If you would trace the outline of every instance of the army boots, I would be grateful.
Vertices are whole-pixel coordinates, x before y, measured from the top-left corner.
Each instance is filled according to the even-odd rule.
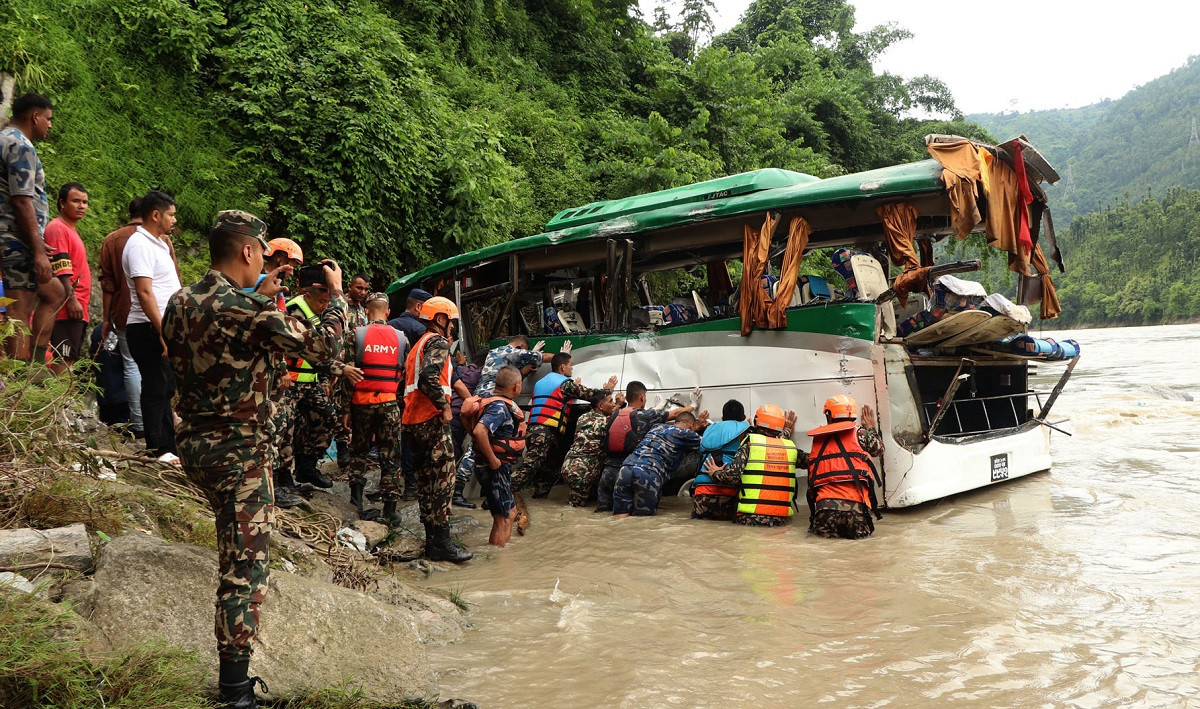
[[[469,560],[473,557],[472,553],[456,545],[451,538],[449,526],[437,526],[425,524],[426,535],[425,556],[432,561],[448,561],[456,563],[461,563]]]
[[[317,487],[328,489],[333,486],[332,480],[322,474],[317,465],[318,460],[317,456],[305,454],[296,454],[296,478],[298,482],[311,484]]]

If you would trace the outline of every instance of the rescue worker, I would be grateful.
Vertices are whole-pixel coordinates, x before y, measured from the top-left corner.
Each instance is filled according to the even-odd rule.
[[[512,400],[522,392],[522,376],[520,370],[511,366],[505,366],[495,375],[493,391],[480,402],[481,412],[478,421],[471,427],[479,462],[476,474],[480,482],[488,509],[494,519],[489,538],[489,545],[504,547],[510,539],[517,510],[511,483],[511,463],[517,457],[513,448],[513,441],[519,438],[524,428],[520,424],[524,414]]]
[[[660,500],[662,487],[678,468],[687,451],[698,450],[701,439],[700,432],[708,425],[707,412],[702,412],[699,418],[691,413],[680,413],[672,423],[662,423],[653,427],[633,452],[626,459],[619,473],[613,494],[613,516],[618,519],[632,515],[646,516],[655,514]]]
[[[562,469],[564,478],[570,490],[567,501],[569,506],[582,507],[595,497],[601,471],[607,456],[607,441],[609,419],[623,401],[621,394],[616,401],[610,394],[594,402],[591,409],[579,418],[576,425],[574,440],[564,459]]]
[[[673,409],[669,411],[655,407],[646,408],[647,389],[641,381],[631,381],[625,389],[625,406],[621,408],[610,418],[606,446],[608,454],[597,487],[597,503],[596,512],[608,512],[613,510],[613,489],[624,461],[634,450],[653,426],[673,420],[683,413],[692,413],[695,409],[695,404]],[[698,398],[698,388],[693,396]]]
[[[368,323],[364,306],[366,297],[370,294],[370,280],[363,274],[355,274],[346,290],[347,308],[346,316],[347,320],[343,345],[339,360],[343,365],[342,375],[330,386],[330,399],[337,412],[337,425],[335,429],[334,441],[339,472],[346,475],[350,462],[351,427],[350,414],[351,399],[356,385],[355,376],[359,372],[346,370],[357,370],[350,364],[356,360],[355,335],[358,328]]]
[[[484,361],[474,393],[480,396],[489,396],[494,388],[496,375],[504,366],[511,366],[519,370],[524,378],[537,370],[542,363],[551,361],[554,354],[542,352],[545,341],[540,341],[530,350],[528,339],[523,335],[516,335],[509,338],[507,343],[489,351]],[[458,463],[455,495],[453,505],[474,509],[474,505],[466,500],[462,493],[471,473],[476,467],[472,437],[466,437]],[[572,349],[571,341],[565,340],[560,351],[569,355]]]
[[[294,481],[290,461],[285,468],[281,450],[285,447],[282,432],[287,432],[286,447],[291,448],[292,422],[294,418],[294,399],[285,393],[293,383],[287,372],[286,358],[279,354],[272,358],[273,391],[283,393],[277,400],[277,413],[267,423],[267,436],[272,445],[275,497],[275,505],[280,508],[291,508],[304,502]],[[264,254],[263,272],[259,275],[255,287],[246,289],[252,291],[263,287],[264,282],[273,290],[275,284],[268,282],[267,275],[272,272],[278,272],[280,281],[284,282],[304,261],[302,248],[292,240],[284,237],[279,237],[268,241],[268,249]],[[282,290],[273,295],[274,304],[280,312],[286,312],[286,299],[284,293],[288,290],[285,285]]]
[[[327,450],[334,435],[337,422],[336,413],[328,394],[330,377],[341,373],[341,363],[336,360],[327,364],[315,365],[302,358],[292,357],[287,360],[288,373],[294,384],[286,392],[293,397],[294,413],[292,424],[291,446],[283,451],[283,464],[288,467],[294,466],[295,480],[328,489],[333,486],[332,480],[322,474],[318,467],[318,463]],[[323,283],[300,284],[301,293],[287,302],[287,314],[314,327],[330,300],[330,289]]]
[[[449,356],[454,324],[459,315],[457,306],[446,297],[432,297],[424,302],[420,317],[428,330],[409,351],[405,366],[405,392],[402,419],[404,436],[408,441],[415,465],[414,473],[421,516],[426,532],[425,556],[431,560],[463,562],[472,558],[472,554],[456,545],[450,538],[449,517],[455,477],[453,446],[449,425],[452,414],[450,402],[451,361]]]
[[[360,518],[375,518],[375,509],[365,514],[363,500],[370,449],[373,443],[377,446],[380,466],[379,490],[384,504],[382,515],[384,522],[393,526],[401,523],[397,508],[401,492],[399,475],[402,408],[398,395],[403,378],[403,367],[407,352],[407,341],[401,333],[386,324],[389,300],[386,294],[377,292],[365,297],[367,324],[357,328],[354,335],[355,347],[355,368],[363,375],[353,386],[350,405],[351,441],[349,468],[350,499],[359,511]]]
[[[271,466],[274,452],[265,430],[277,399],[273,390],[275,358],[281,354],[321,362],[335,357],[341,345],[344,314],[340,269],[331,261],[324,269],[331,291],[331,301],[316,328],[300,323],[271,304],[281,287],[282,267],[273,270],[258,293],[245,293],[260,273],[266,247],[264,222],[241,211],[222,211],[208,236],[211,268],[197,283],[184,287],[169,299],[162,320],[162,336],[179,383],[177,444],[184,474],[203,491],[214,512],[219,568],[215,620],[221,706],[236,709],[256,708],[255,686],[262,680],[249,677],[249,665],[268,587],[269,567],[268,549],[274,518]]]
[[[610,395],[617,382],[616,375],[610,377],[603,388],[595,389],[584,387],[579,379],[572,379],[573,365],[570,353],[559,352],[551,357],[551,372],[535,383],[531,403],[530,419],[525,454],[513,470],[513,488],[518,492],[531,482],[536,483],[533,497],[542,498],[547,496],[556,476],[551,473],[550,466],[556,460],[566,432],[571,401],[575,399],[596,399]]]
[[[871,515],[881,520],[875,493],[878,476],[871,458],[880,456],[883,451],[882,439],[875,427],[874,411],[868,406],[863,406],[861,427],[856,424],[857,408],[855,401],[847,395],[840,394],[826,400],[823,409],[827,424],[807,432],[812,438],[812,447],[806,461],[808,469],[808,501],[810,513],[809,532],[822,537],[856,539],[868,537],[875,531]]]
[[[785,413],[779,406],[769,404],[758,408],[753,423],[730,462],[718,464],[711,456],[703,467],[715,485],[722,489],[732,489],[734,494],[726,497],[723,492],[713,494],[709,504],[707,519],[724,519],[747,525],[774,526],[785,524],[794,513],[797,462],[802,457],[791,439],[796,419],[795,411],[789,410]]]
[[[745,407],[734,398],[724,404],[722,411],[722,421],[711,424],[703,433],[701,444],[702,467],[693,484],[692,493],[693,506],[692,517],[698,519],[728,520],[733,518],[737,490],[736,485],[717,485],[705,468],[710,455],[716,464],[727,466],[731,463],[751,425],[745,421]]]
[[[429,293],[419,288],[413,288],[406,297],[404,312],[397,317],[390,320],[386,323],[404,334],[407,340],[410,352],[418,339],[425,334],[426,328],[419,317],[422,306],[425,301],[433,296]],[[414,475],[414,463],[407,441],[402,439],[401,446],[402,455],[401,462],[404,485],[403,500],[417,500],[417,487]]]

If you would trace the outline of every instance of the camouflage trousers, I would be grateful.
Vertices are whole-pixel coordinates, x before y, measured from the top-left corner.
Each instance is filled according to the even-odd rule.
[[[294,384],[280,394],[277,404],[277,409],[274,417],[268,425],[268,431],[273,449],[273,471],[292,470],[294,466],[294,449],[293,442],[297,399],[295,392],[296,385]]]
[[[534,496],[543,496],[548,493],[558,476],[556,472],[550,469],[559,452],[560,434],[556,429],[543,425],[535,424],[528,428],[525,451],[520,461],[512,469],[512,489],[518,493],[531,483],[535,485]]]
[[[334,382],[330,392],[330,400],[336,412],[336,420],[333,440],[337,443],[339,471],[345,472],[349,467],[350,461],[348,456],[343,457],[343,451],[351,451],[353,424],[352,420],[350,428],[343,426],[344,417],[348,414],[352,414],[352,406],[351,402],[352,386],[343,378],[338,378]]]
[[[352,445],[348,467],[350,483],[365,483],[369,452],[373,442],[378,448],[380,471],[379,491],[387,495],[398,496],[402,490],[399,475],[400,459],[401,418],[402,410],[397,401],[366,405],[352,405],[350,409]]]
[[[874,530],[874,524],[867,506],[859,502],[837,499],[826,499],[815,502],[816,509],[810,520],[809,531],[815,535],[831,539],[837,538],[858,539],[870,537]]]
[[[445,527],[448,523],[455,482],[455,466],[452,441],[448,425],[443,422],[440,415],[422,423],[405,426],[403,436],[412,453],[421,521],[439,527]]]
[[[244,466],[219,468],[201,468],[184,464],[183,471],[190,480],[203,490],[214,512],[219,566],[219,578],[216,599],[215,632],[219,657],[223,660],[248,660],[253,653],[252,642],[258,633],[261,606],[266,596],[269,572],[268,546],[275,516],[272,478],[270,464],[260,465],[255,461],[248,461]]]
[[[592,456],[580,457],[568,455],[564,462],[562,469],[562,474],[570,490],[567,501],[569,505],[577,507],[584,507],[597,495],[597,489],[605,458],[605,454],[601,453]]]
[[[737,501],[736,496],[702,494],[693,496],[693,509],[691,517],[697,519],[728,521],[733,519],[736,511]]]
[[[635,516],[649,516],[655,514],[661,498],[661,493],[665,478],[654,471],[627,465],[620,469],[613,491],[612,508],[614,514],[631,514]]]
[[[621,468],[622,457],[614,457],[610,455],[602,465],[602,471],[597,484],[597,501],[596,512],[612,511],[613,505],[613,490]]]
[[[756,514],[750,514],[736,513],[733,519],[734,523],[752,526],[767,526],[769,527],[786,525],[791,518],[787,516],[783,516]]]
[[[328,450],[337,428],[341,427],[341,421],[322,382],[295,384],[292,388],[295,392],[296,401],[293,446],[296,454],[320,457]]]

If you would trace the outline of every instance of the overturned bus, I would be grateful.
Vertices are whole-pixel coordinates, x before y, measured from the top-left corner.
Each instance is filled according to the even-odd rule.
[[[932,159],[826,179],[778,169],[765,169],[629,198],[598,202],[560,212],[547,224],[545,232],[454,257],[398,279],[387,289],[397,306],[415,286],[456,301],[461,311],[461,343],[470,356],[520,333],[546,342],[551,353],[572,341],[576,375],[593,385],[616,373],[622,385],[635,379],[669,399],[702,385],[705,404],[715,410],[732,397],[749,410],[770,402],[797,411],[796,443],[808,447],[805,431],[824,423],[821,405],[830,395],[845,394],[876,411],[886,450],[876,464],[882,478],[878,498],[886,507],[908,506],[1051,468],[1049,411],[1079,358],[1078,344],[1030,337],[1028,304],[1039,302],[1043,319],[1058,314],[1047,254],[1062,267],[1042,183],[1058,180],[1057,174],[1023,138],[994,146],[951,136],[926,137]],[[1018,282],[1018,304],[965,277],[979,262],[934,263],[935,243],[948,237],[963,238],[973,232],[985,233],[989,246],[1005,250]],[[1042,363],[1063,368],[1053,388],[1037,392],[1031,385],[1031,369]]]

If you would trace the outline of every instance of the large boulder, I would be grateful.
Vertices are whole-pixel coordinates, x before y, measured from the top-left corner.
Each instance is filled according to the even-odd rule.
[[[433,624],[426,611],[434,609],[454,615],[441,598],[422,603],[423,590],[395,591],[384,601],[370,595],[279,570],[272,570],[267,598],[262,609],[262,624],[250,671],[268,681],[274,695],[283,698],[301,688],[335,684],[348,677],[372,700],[385,702],[436,696],[436,686],[420,640],[450,640],[455,634],[447,626],[463,626],[462,618],[441,618]],[[90,598],[77,600],[90,611],[90,621],[114,641],[158,635],[172,644],[198,649],[210,656],[215,686],[217,662],[212,630],[217,572],[216,554],[211,550],[183,544],[171,544],[152,537],[130,533],[107,544],[97,566]]]
[[[27,528],[0,530],[0,567],[6,567],[13,571],[20,571],[32,579],[50,568],[60,569],[65,568],[86,572],[92,570],[93,560],[90,543],[85,526],[81,523],[64,527],[46,530],[36,530]]]

